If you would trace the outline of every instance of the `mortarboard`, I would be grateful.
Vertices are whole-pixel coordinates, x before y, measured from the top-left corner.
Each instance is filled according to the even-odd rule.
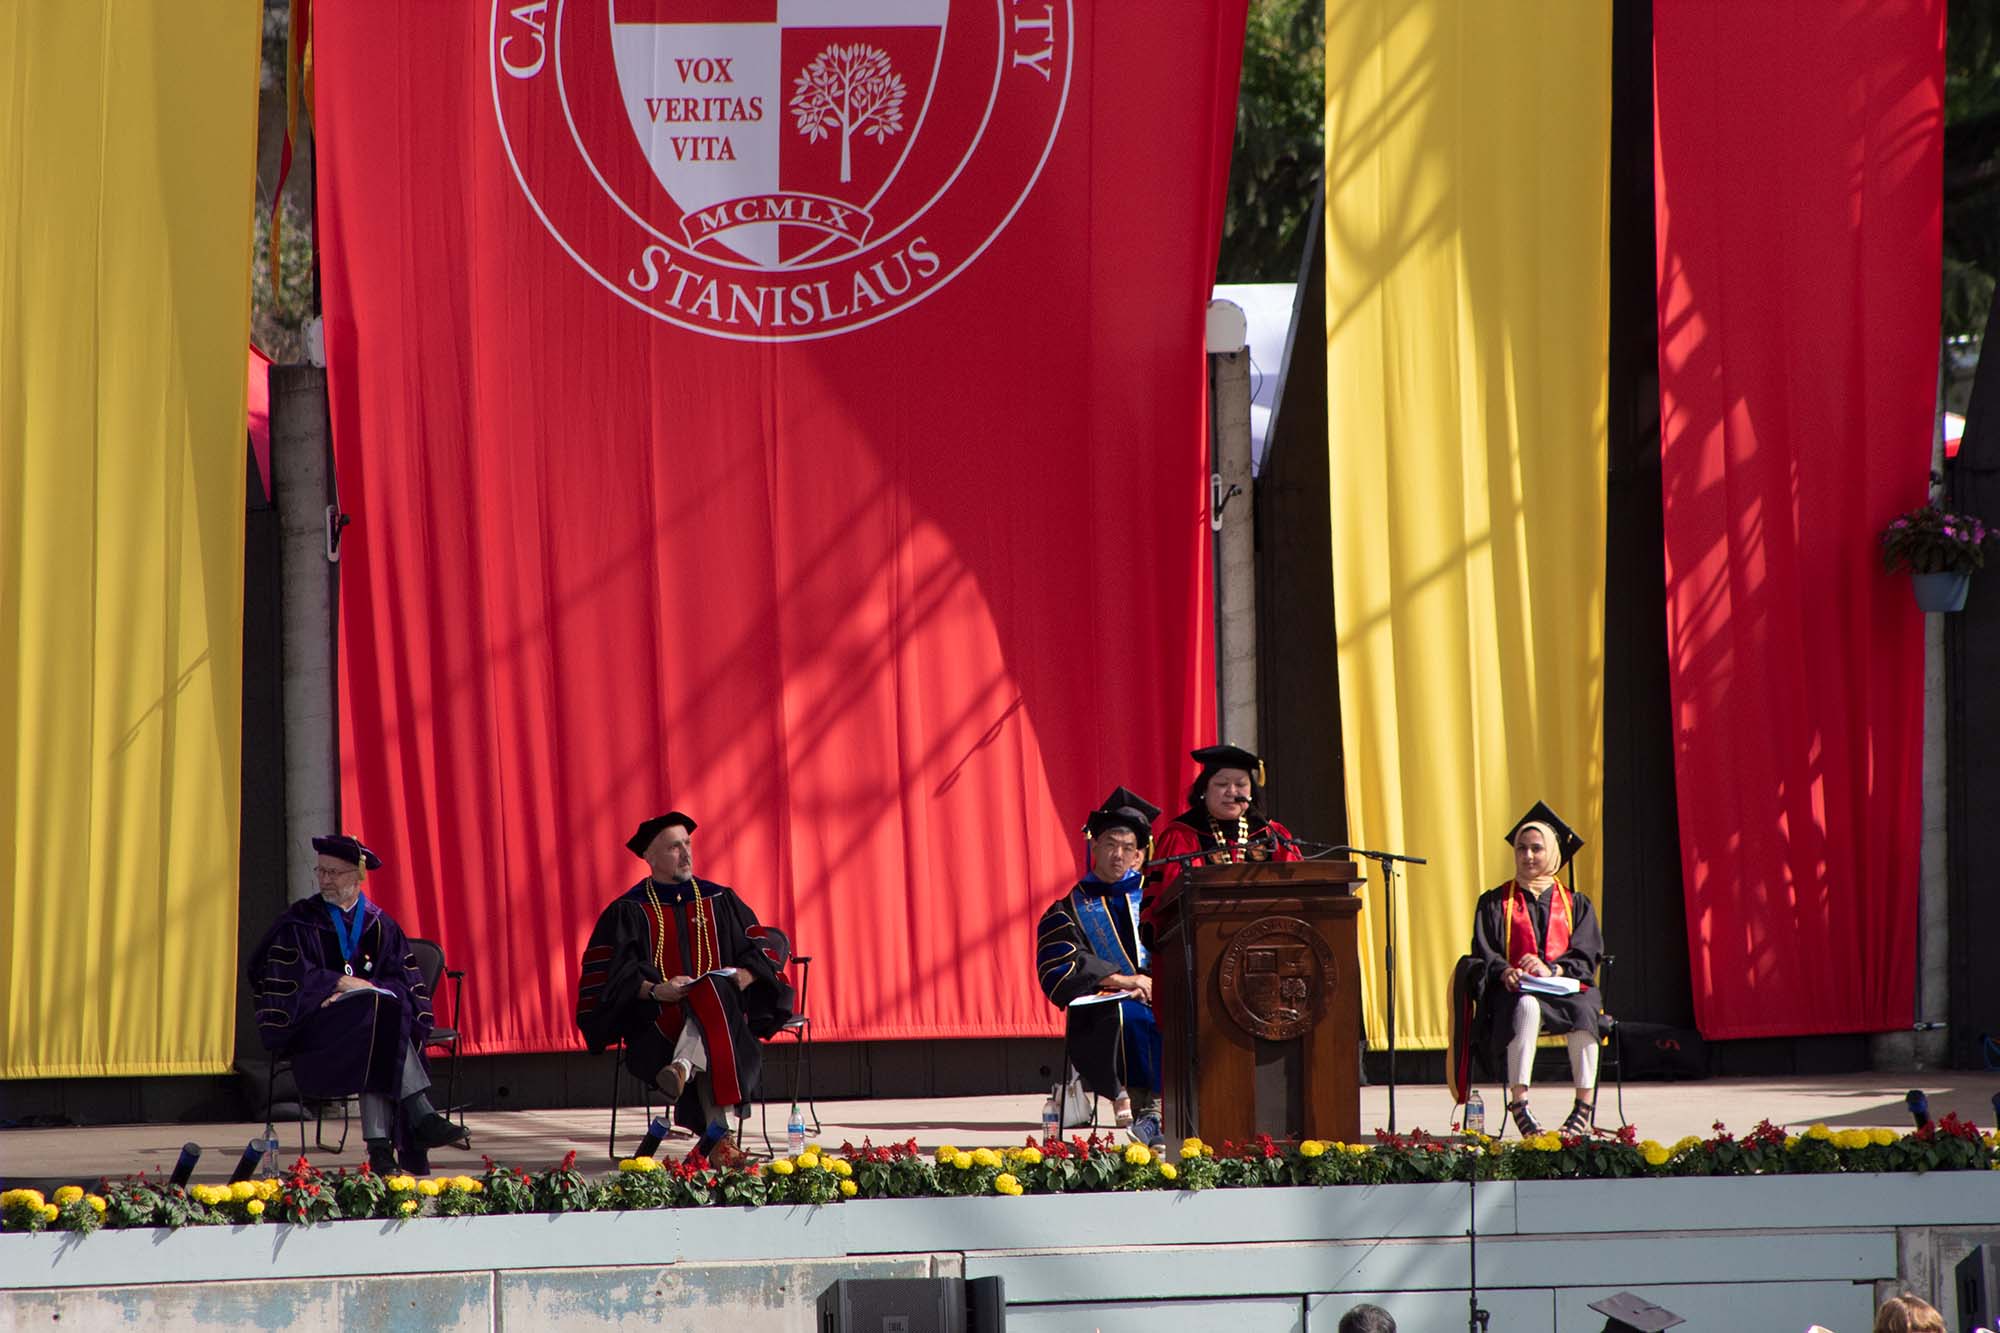
[[[1544,824],[1555,831],[1561,859],[1558,867],[1569,863],[1585,844],[1584,840],[1554,813],[1546,803],[1538,800],[1507,834],[1504,840],[1511,846],[1523,825],[1534,823]]]
[[[1259,787],[1263,786],[1266,780],[1264,763],[1260,757],[1241,747],[1228,744],[1219,744],[1191,751],[1191,757],[1202,765],[1204,781],[1217,770],[1225,768],[1237,768],[1248,772]]]
[[[1087,836],[1094,837],[1110,828],[1125,828],[1131,831],[1142,847],[1151,839],[1152,822],[1160,813],[1160,809],[1121,785],[1088,818],[1084,830]]]
[[[312,837],[311,842],[316,852],[371,870],[379,869],[382,864],[381,858],[358,839],[350,835],[336,834]]]
[[[628,839],[626,846],[636,855],[643,857],[647,848],[664,828],[676,825],[684,828],[691,835],[696,831],[697,825],[693,819],[680,811],[674,810],[641,823],[632,838]]]
[[[1684,1323],[1685,1319],[1630,1292],[1621,1292],[1603,1300],[1589,1303],[1589,1308],[1608,1317],[1602,1333],[1658,1333]]]

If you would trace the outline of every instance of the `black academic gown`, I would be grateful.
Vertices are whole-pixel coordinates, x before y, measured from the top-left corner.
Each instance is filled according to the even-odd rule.
[[[248,974],[260,1036],[264,1049],[290,1058],[299,1092],[307,1098],[327,1099],[369,1092],[400,1100],[404,1049],[413,1050],[422,1062],[424,1042],[433,1027],[432,1000],[400,926],[373,902],[361,898],[364,921],[352,966],[354,975],[379,990],[353,993],[326,1005],[344,972],[340,943],[325,899],[316,896],[292,904],[276,921],[250,955]],[[399,1113],[397,1138],[408,1139]]]
[[[592,1053],[599,1053],[623,1039],[628,1067],[644,1082],[652,1085],[669,1060],[684,1023],[694,1022],[708,1057],[713,1098],[718,1106],[740,1105],[754,1099],[761,1072],[761,1038],[771,1035],[791,1017],[796,995],[783,973],[791,947],[781,932],[762,925],[730,887],[693,879],[678,886],[645,879],[607,906],[593,930],[581,963],[576,1022]],[[640,996],[641,983],[659,983],[676,974],[698,978],[684,1000],[665,1004]],[[709,1129],[698,1092],[691,1083],[675,1107],[675,1121],[699,1134]],[[716,966],[748,969],[754,980],[740,991],[733,980],[701,977]],[[664,971],[657,957],[663,939],[666,963]]]
[[[1603,952],[1601,930],[1589,899],[1562,886],[1574,904],[1569,945],[1559,957],[1547,958],[1549,907],[1555,888],[1538,899],[1525,895],[1536,947],[1555,972],[1586,983],[1586,988],[1575,996],[1536,996],[1541,1010],[1541,1032],[1546,1035],[1579,1031],[1595,1035],[1599,1032],[1602,1004],[1595,977]],[[1479,995],[1473,1022],[1473,1043],[1493,1077],[1505,1070],[1505,1050],[1512,1036],[1512,1009],[1517,993],[1507,989],[1500,978],[1509,966],[1508,883],[1482,894],[1476,903],[1471,954],[1475,971],[1473,981]]]
[[[1037,930],[1037,970],[1039,983],[1050,1003],[1065,1009],[1070,1061],[1093,1094],[1114,1098],[1134,1086],[1157,1092],[1160,1086],[1160,1036],[1151,1009],[1136,997],[1070,1009],[1069,1002],[1099,990],[1106,977],[1143,971],[1124,887],[1088,878],[1050,905],[1041,918]],[[1104,900],[1109,909],[1104,915],[1115,934],[1114,957],[1099,951],[1081,921],[1091,902]]]

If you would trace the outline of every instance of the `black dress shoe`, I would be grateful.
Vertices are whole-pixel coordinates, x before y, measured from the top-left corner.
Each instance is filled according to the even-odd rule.
[[[378,1176],[386,1176],[398,1174],[399,1168],[392,1141],[387,1139],[367,1140],[368,1162],[371,1171]]]
[[[416,1142],[427,1150],[434,1148],[449,1146],[462,1150],[469,1149],[469,1134],[443,1114],[434,1112],[412,1126],[412,1135]]]

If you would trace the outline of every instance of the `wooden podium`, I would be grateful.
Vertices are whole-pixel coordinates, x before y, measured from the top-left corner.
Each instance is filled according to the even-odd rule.
[[[1358,1090],[1360,999],[1357,946],[1358,870],[1352,861],[1304,861],[1191,867],[1173,883],[1156,908],[1152,962],[1155,1008],[1162,1032],[1165,1127],[1171,1143],[1190,1135],[1242,1143],[1261,1132],[1280,1139],[1358,1140],[1361,1132]]]

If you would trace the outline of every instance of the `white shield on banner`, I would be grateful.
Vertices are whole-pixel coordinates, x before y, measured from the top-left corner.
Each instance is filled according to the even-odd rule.
[[[892,182],[924,120],[949,15],[951,0],[780,0],[746,7],[755,16],[732,22],[712,22],[714,5],[702,7],[702,21],[621,21],[614,7],[611,39],[622,101],[652,172],[684,215],[678,242],[713,259],[776,268],[855,251],[867,243],[875,221],[868,212]]]

